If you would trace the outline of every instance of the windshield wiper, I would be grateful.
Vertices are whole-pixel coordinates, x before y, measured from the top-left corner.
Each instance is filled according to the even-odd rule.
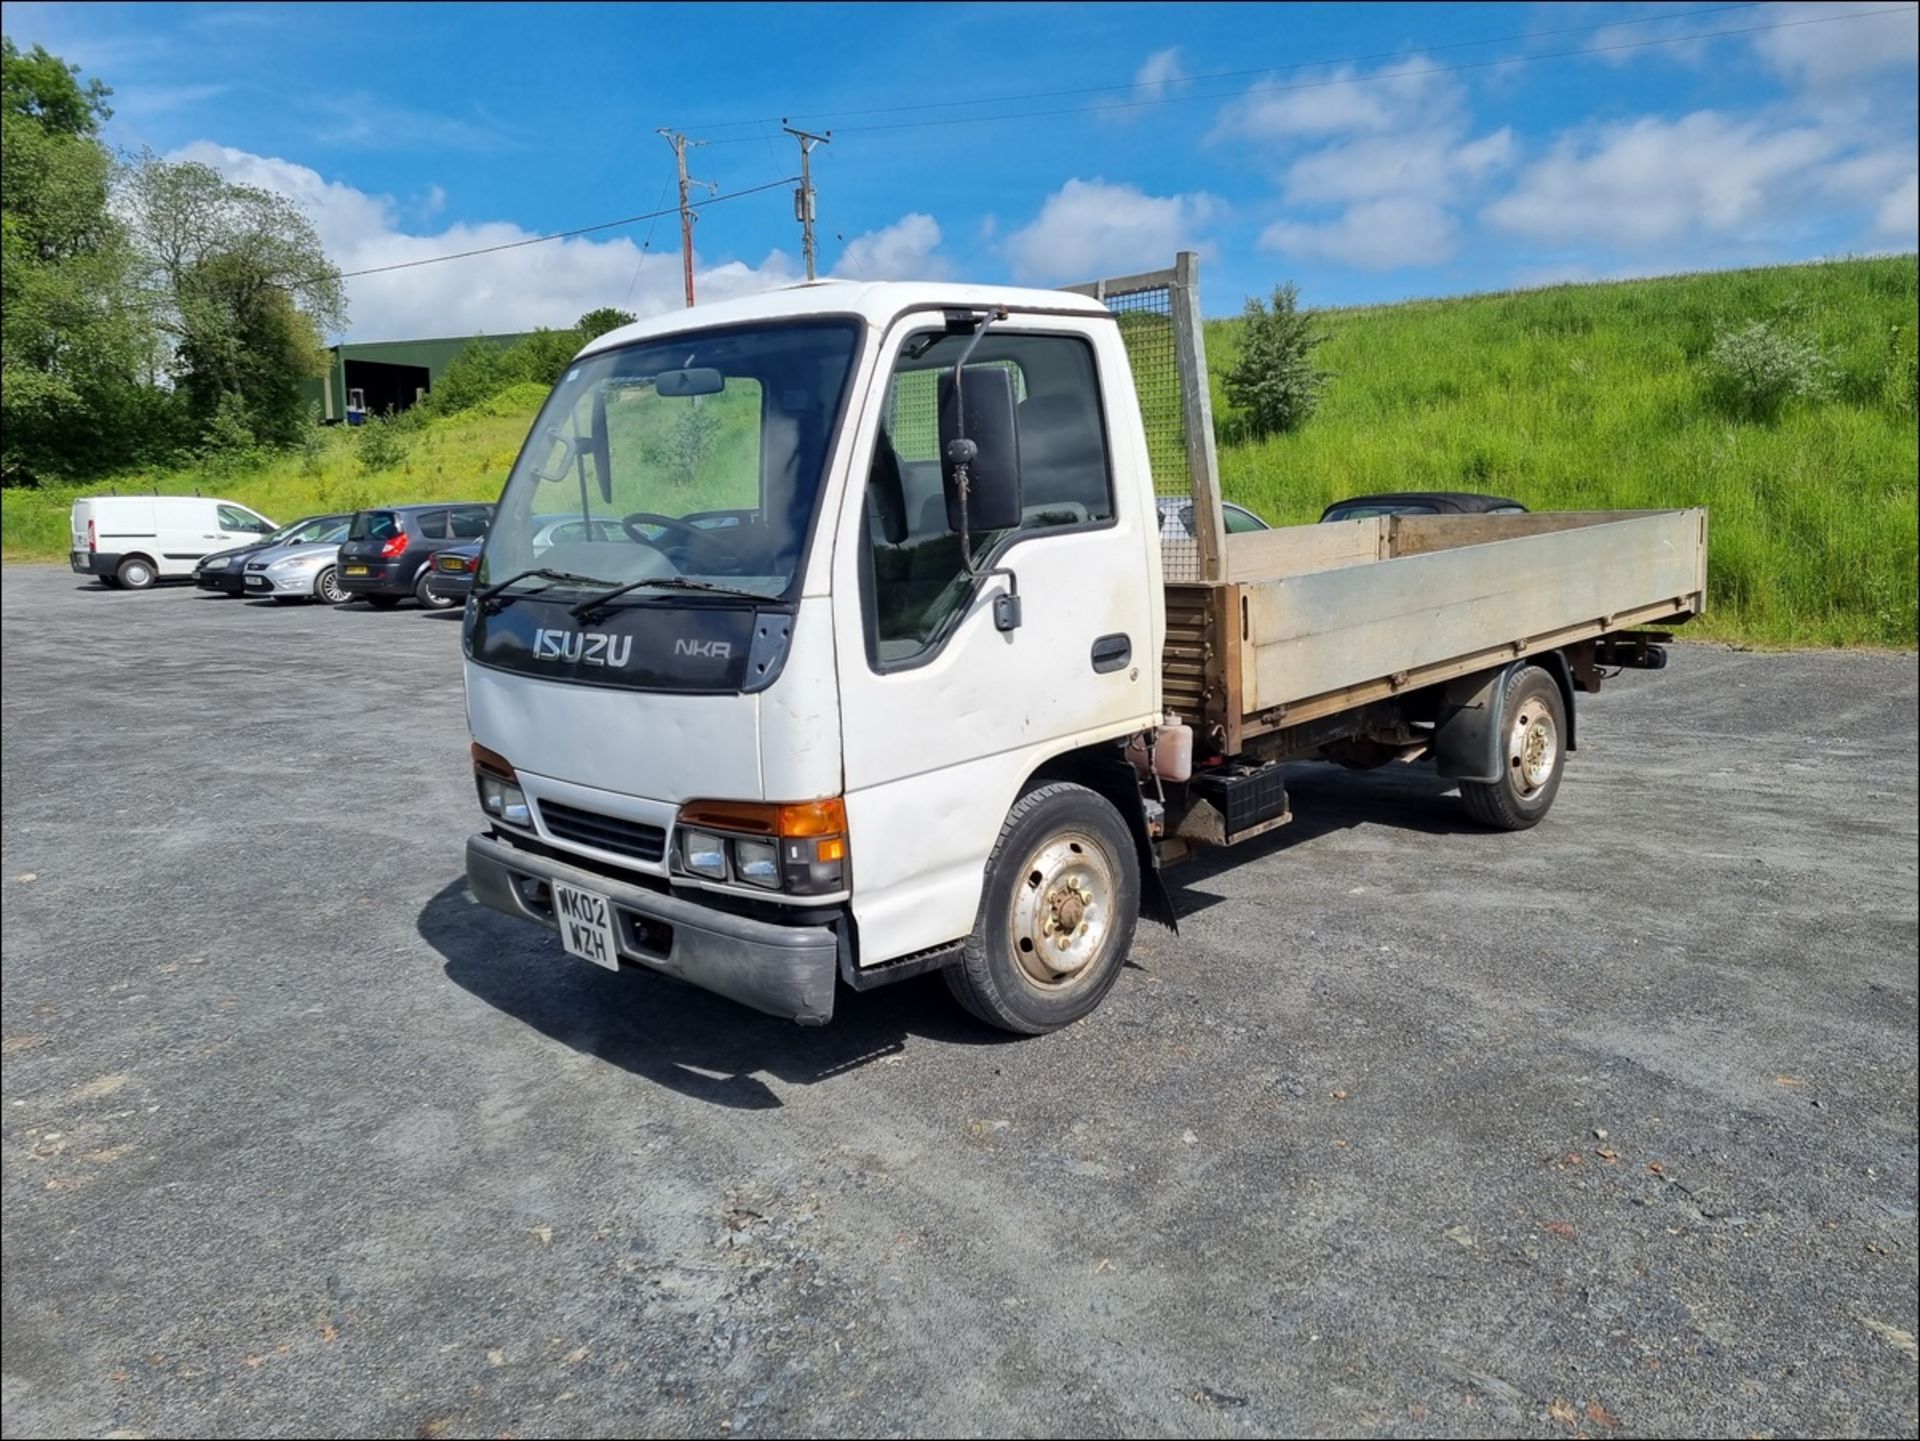
[[[510,587],[524,580],[534,578],[544,579],[560,584],[608,585],[612,583],[603,579],[547,568],[533,568],[514,574],[475,593],[474,598],[477,603],[485,605],[497,599]]]
[[[761,601],[769,599],[765,594],[683,577],[649,577],[626,583],[606,593],[578,603],[570,608],[573,615],[584,620],[608,608],[608,603],[625,594],[642,589],[656,589],[705,592],[736,596]]]

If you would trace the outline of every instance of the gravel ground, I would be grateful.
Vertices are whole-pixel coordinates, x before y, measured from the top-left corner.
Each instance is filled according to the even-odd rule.
[[[1182,935],[1143,926],[1130,971],[1091,1021],[1048,1039],[1010,1042],[961,1018],[935,978],[844,1000],[830,1029],[793,1029],[650,975],[606,974],[464,896],[461,843],[479,819],[466,769],[456,617],[277,607],[172,590],[116,595],[58,570],[9,566],[4,577],[4,1423],[6,1435],[1097,1434],[1915,1434],[1916,1428],[1916,670],[1914,656],[1677,650],[1669,672],[1627,675],[1583,707],[1579,753],[1550,822],[1529,835],[1476,834],[1440,783],[1420,773],[1298,772],[1293,826],[1224,858],[1175,871]]]

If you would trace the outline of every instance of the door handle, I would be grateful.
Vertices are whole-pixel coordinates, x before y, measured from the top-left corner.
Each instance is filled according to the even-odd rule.
[[[1095,673],[1105,673],[1117,670],[1127,665],[1131,657],[1131,643],[1128,634],[1119,633],[1099,637],[1093,642],[1090,656],[1092,668]]]

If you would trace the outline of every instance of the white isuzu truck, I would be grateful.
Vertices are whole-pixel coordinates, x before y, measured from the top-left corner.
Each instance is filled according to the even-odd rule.
[[[1493,828],[1532,827],[1551,807],[1575,736],[1575,698],[1617,665],[1661,666],[1666,629],[1704,609],[1706,521],[1701,511],[1377,517],[1230,535],[1223,527],[1191,255],[1168,270],[1059,292],[925,283],[818,283],[675,313],[608,333],[586,346],[549,397],[504,488],[464,620],[465,678],[475,780],[488,829],[467,842],[469,884],[482,903],[558,931],[567,952],[605,966],[654,969],[802,1024],[828,1022],[840,984],[862,990],[939,968],[963,1006],[996,1027],[1041,1034],[1087,1015],[1117,980],[1140,913],[1174,924],[1159,868],[1198,847],[1235,844],[1287,821],[1286,763],[1427,761],[1457,781],[1470,813]]]

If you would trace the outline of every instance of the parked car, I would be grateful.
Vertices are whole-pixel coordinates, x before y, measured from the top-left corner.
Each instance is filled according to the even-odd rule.
[[[1353,520],[1393,514],[1525,514],[1528,508],[1518,502],[1504,497],[1471,493],[1441,492],[1406,492],[1373,494],[1347,498],[1328,506],[1320,518],[1322,522]]]
[[[235,596],[245,593],[245,562],[263,551],[315,539],[333,529],[339,529],[342,535],[351,517],[350,513],[305,517],[246,544],[203,557],[195,566],[193,577],[197,587]]]
[[[436,554],[429,575],[428,585],[435,598],[448,606],[464,603],[472,591],[483,543],[477,541],[447,547]]]
[[[82,498],[73,503],[70,520],[70,566],[75,573],[94,575],[109,586],[138,590],[148,588],[160,579],[189,578],[201,557],[276,531],[276,523],[246,507],[230,501],[194,496],[106,496]]]
[[[1162,496],[1157,499],[1162,541],[1190,540],[1194,538],[1191,500],[1176,496]],[[1221,502],[1226,532],[1231,534],[1270,529],[1269,524],[1255,513],[1242,506],[1229,502]]]
[[[360,599],[377,608],[391,608],[410,595],[428,609],[444,609],[454,601],[437,597],[428,584],[432,559],[437,552],[452,545],[483,537],[492,516],[492,504],[466,502],[389,506],[362,510],[353,517],[346,541],[341,545],[337,561],[339,585],[349,599]]]
[[[555,544],[579,542],[589,540],[628,543],[630,538],[616,519],[596,516],[588,520],[577,514],[535,517],[536,528],[532,537],[532,550],[537,556]]]
[[[337,555],[351,525],[352,516],[331,517],[325,527],[305,527],[297,537],[285,543],[257,551],[244,560],[244,584],[247,595],[269,597],[281,603],[318,599],[332,605],[342,603],[348,598],[338,581]]]

